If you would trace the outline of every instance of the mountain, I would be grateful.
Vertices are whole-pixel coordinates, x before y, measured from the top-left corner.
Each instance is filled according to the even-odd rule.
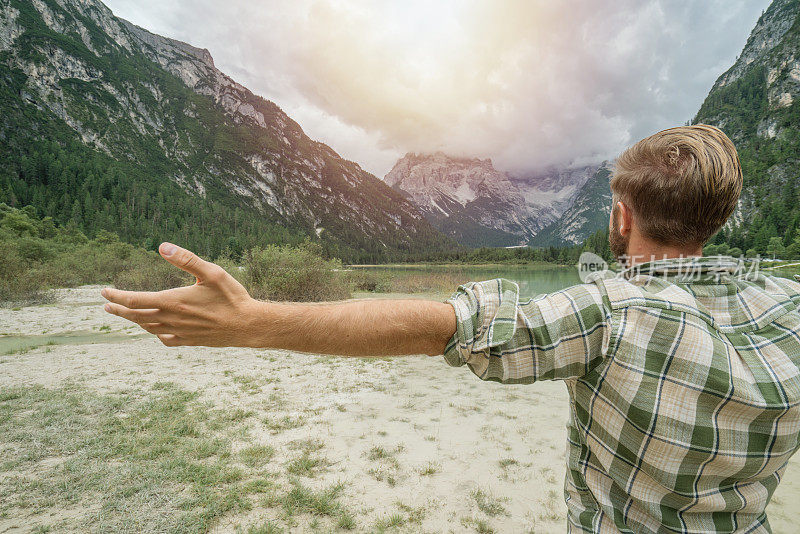
[[[496,170],[490,160],[452,158],[441,153],[429,155],[408,154],[399,160],[383,180],[397,191],[406,195],[439,230],[466,245],[477,246],[487,244],[513,245],[525,240],[525,236],[529,235],[535,224],[527,212],[524,199],[505,174]]]
[[[59,224],[71,221],[91,234],[102,228],[119,232],[124,238],[140,241],[170,238],[214,255],[235,241],[239,246],[319,236],[333,250],[354,259],[375,259],[410,252],[432,250],[451,245],[405,197],[324,144],[313,140],[275,104],[256,95],[217,69],[208,50],[156,35],[119,18],[97,0],[0,0],[0,202],[34,205],[41,214],[53,217]]]
[[[738,148],[744,175],[744,188],[739,206],[731,221],[715,239],[715,243],[722,243],[763,254],[768,252],[771,240],[778,237],[783,246],[791,246],[795,241],[800,220],[800,198],[798,185],[800,157],[800,0],[774,0],[758,21],[734,65],[717,79],[694,119],[693,123],[706,123],[718,126],[730,136]]]
[[[410,199],[437,229],[467,246],[510,246],[528,243],[543,228],[557,220],[571,206],[578,193],[593,174],[597,167],[556,170],[531,176],[513,176],[495,169],[490,159],[456,158],[438,152],[433,154],[408,154],[399,160],[384,179],[387,184]]]
[[[546,246],[559,246],[580,244],[594,232],[608,226],[612,200],[610,188],[610,179],[612,171],[612,163],[605,162],[598,167],[594,173],[579,190],[572,201],[571,205],[564,211],[558,219],[540,231],[531,242],[531,246],[539,247]]]

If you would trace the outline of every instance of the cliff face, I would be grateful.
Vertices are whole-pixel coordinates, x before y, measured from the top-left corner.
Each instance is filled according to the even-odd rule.
[[[243,206],[255,217],[265,217],[335,241],[350,247],[377,251],[426,249],[446,243],[409,201],[354,163],[346,160],[326,145],[312,140],[277,105],[256,95],[217,69],[208,50],[156,35],[117,17],[98,0],[0,0],[0,67],[17,99],[2,104],[17,113],[0,120],[0,132],[23,128],[35,139],[48,136],[40,125],[14,122],[26,105],[66,123],[83,143],[118,160],[128,162],[180,184],[187,194]]]
[[[694,119],[694,123],[706,123],[718,126],[728,134],[737,146],[744,172],[744,187],[739,208],[722,235],[726,241],[745,250],[751,248],[763,254],[770,237],[781,237],[787,246],[793,242],[800,220],[798,205],[798,164],[800,160],[800,52],[800,2],[796,0],[775,0],[758,21],[735,64],[718,78]]]
[[[386,183],[407,196],[440,231],[464,244],[475,246],[504,246],[525,244],[535,237],[541,229],[554,222],[572,205],[578,193],[594,173],[595,167],[551,171],[533,176],[510,176],[494,168],[490,160],[456,158],[440,153],[426,155],[408,154],[399,160],[384,179]]]
[[[593,174],[579,190],[571,204],[555,222],[540,231],[531,243],[536,246],[544,246],[570,244],[580,244],[594,232],[608,226],[612,199],[609,185],[613,164],[605,161]]]

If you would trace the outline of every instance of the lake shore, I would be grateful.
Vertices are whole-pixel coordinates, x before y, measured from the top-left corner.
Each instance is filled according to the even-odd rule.
[[[375,264],[350,264],[343,266],[346,268],[379,268],[402,269],[456,268],[473,269],[516,268],[549,269],[553,268],[560,269],[575,269],[576,265],[570,265],[547,262],[516,262],[494,263],[435,263],[415,262],[413,263],[397,263]]]
[[[4,461],[0,479],[0,532],[26,532],[38,527],[70,531],[113,530],[135,532],[181,531],[244,532],[316,531],[397,532],[564,532],[566,508],[562,496],[568,398],[563,383],[508,386],[481,382],[464,368],[449,368],[440,358],[346,359],[268,350],[166,347],[123,320],[104,313],[98,286],[61,290],[55,304],[0,311],[0,419],[5,430],[0,438]],[[800,457],[794,457],[768,509],[774,532],[791,532],[800,521]],[[3,346],[12,337],[39,336],[31,346]],[[411,297],[442,299],[448,295],[430,294]]]

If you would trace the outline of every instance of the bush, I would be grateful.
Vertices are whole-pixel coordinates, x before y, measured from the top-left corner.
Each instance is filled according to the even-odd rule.
[[[38,221],[32,208],[15,209],[0,203],[0,303],[7,305],[33,304],[52,300],[54,295],[49,289],[55,287],[72,287],[85,284],[112,283],[123,289],[155,291],[183,285],[191,281],[191,277],[168,263],[156,254],[120,241],[116,234],[101,230],[92,242],[75,227],[56,227],[50,217]]]
[[[104,245],[93,242],[89,244],[75,245],[61,244],[59,252],[47,261],[41,263],[35,270],[37,275],[43,282],[55,287],[72,287],[86,284],[101,283],[110,283],[119,273],[137,267],[136,263],[131,260],[132,255],[136,249],[132,245],[123,243],[116,243]]]
[[[51,243],[37,237],[31,237],[25,236],[16,240],[16,247],[19,255],[29,262],[40,262],[45,261],[51,258],[55,255],[55,251]]]
[[[34,277],[29,275],[29,273],[21,273],[14,276],[4,277],[0,280],[0,306],[12,307],[13,306],[27,306],[37,304],[49,303],[55,301],[55,294],[47,287]]]
[[[54,296],[47,286],[29,268],[30,263],[21,255],[13,244],[8,242],[0,242],[0,304],[8,306],[28,305],[52,301]]]
[[[153,252],[138,250],[131,258],[130,267],[117,273],[113,278],[112,282],[115,287],[119,289],[135,291],[159,291],[191,284],[194,279],[187,273],[179,269],[166,261],[157,254]]]
[[[307,241],[296,247],[271,245],[265,248],[250,249],[243,254],[241,270],[234,267],[231,261],[219,262],[246,287],[252,297],[259,299],[286,301],[302,301],[307,302],[337,300],[350,298],[350,289],[348,281],[341,271],[341,261],[323,258],[322,249],[317,243]]]

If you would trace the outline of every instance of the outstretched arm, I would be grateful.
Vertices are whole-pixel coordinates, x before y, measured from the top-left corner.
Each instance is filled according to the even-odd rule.
[[[411,354],[441,355],[456,329],[456,317],[452,306],[446,303],[420,300],[368,300],[326,304],[302,304],[263,302],[252,299],[243,286],[218,265],[203,260],[189,251],[164,242],[159,251],[167,261],[195,276],[198,280],[194,285],[157,292],[132,292],[106,288],[101,293],[109,301],[105,306],[106,311],[134,322],[155,335],[167,346],[193,345],[262,347],[351,356],[381,356]]]

